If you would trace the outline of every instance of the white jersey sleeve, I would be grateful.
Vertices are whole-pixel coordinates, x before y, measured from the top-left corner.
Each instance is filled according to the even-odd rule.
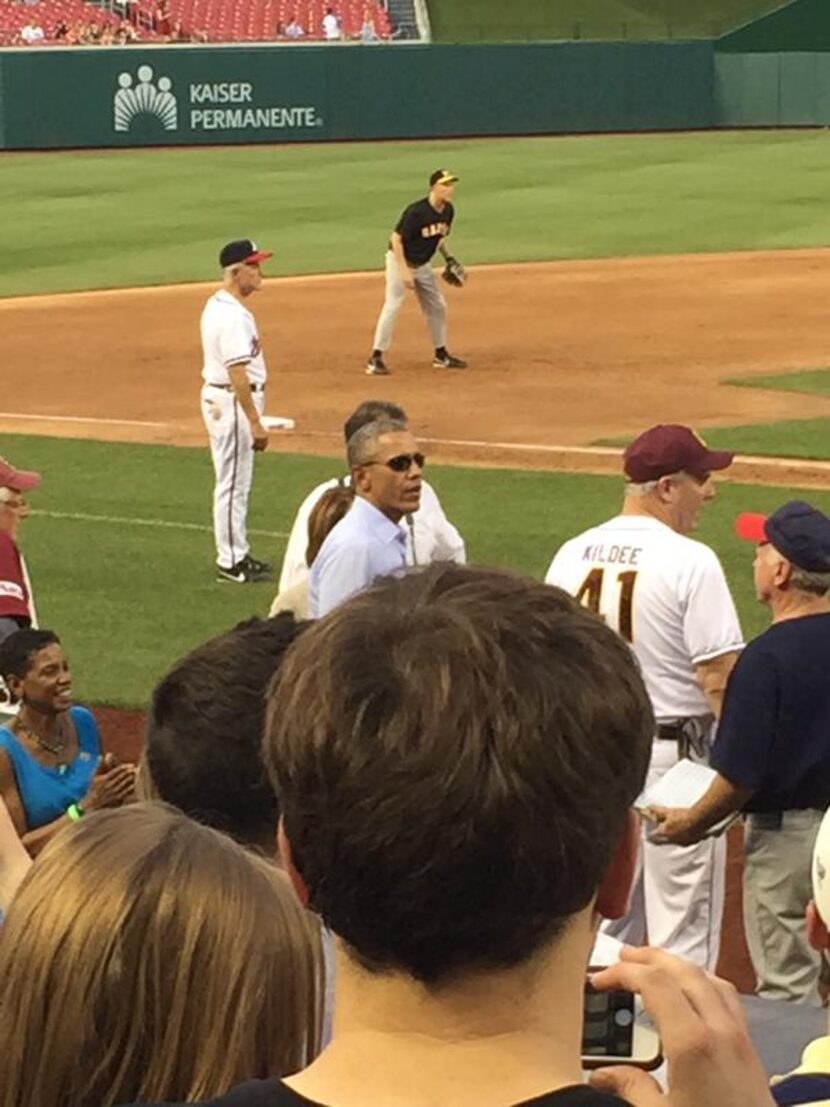
[[[413,528],[414,534],[410,532],[408,544],[408,560],[410,564],[426,564],[438,561],[454,561],[460,564],[466,564],[466,551],[464,541],[456,527],[448,520],[437,495],[431,485],[423,480],[422,485],[420,507],[413,517]]]
[[[252,359],[256,351],[257,337],[250,324],[251,318],[247,312],[230,311],[225,313],[218,335],[219,349],[221,358],[225,368],[235,364],[246,363]]]
[[[726,653],[742,649],[744,643],[737,612],[721,564],[713,550],[699,544],[696,559],[680,579],[680,592],[684,601],[683,616],[683,630],[685,643],[692,663],[696,665]]]

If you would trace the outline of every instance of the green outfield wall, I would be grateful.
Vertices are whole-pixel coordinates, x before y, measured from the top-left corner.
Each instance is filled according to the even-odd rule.
[[[720,38],[717,44],[718,52],[737,52],[749,54],[766,53],[822,52],[830,50],[830,3],[826,0],[793,0],[774,11]]]
[[[676,44],[552,43],[545,44],[238,47],[194,47],[7,50],[0,53],[0,148],[15,149],[278,142],[601,131],[704,128],[714,124],[712,44],[693,42]]]
[[[813,52],[747,53],[726,52],[715,55],[715,111],[720,124],[726,126],[803,126],[830,125],[830,53]]]

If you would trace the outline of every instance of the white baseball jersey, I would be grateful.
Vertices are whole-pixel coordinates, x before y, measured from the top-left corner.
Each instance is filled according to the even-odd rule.
[[[267,372],[256,322],[252,313],[227,290],[221,288],[208,299],[201,317],[201,333],[204,361],[202,376],[205,382],[223,386],[231,384],[227,368],[236,363],[247,362],[246,369],[250,383],[262,385],[266,382]]]
[[[403,518],[400,523],[407,536],[407,563],[425,565],[433,562],[451,560],[464,565],[466,558],[465,544],[458,531],[447,518],[435,491],[426,481],[422,481],[420,508],[410,517],[411,525]],[[308,520],[313,509],[325,491],[338,486],[337,478],[315,486],[302,503],[292,526],[285,553],[279,584],[280,593],[307,579],[309,572],[305,558],[308,541]]]
[[[602,615],[608,624],[630,642],[635,653],[657,718],[669,720],[711,714],[711,709],[696,678],[693,666],[744,646],[740,625],[724,573],[716,554],[706,545],[677,533],[658,520],[646,515],[623,515],[602,524],[565,543],[552,560],[545,582],[559,586]]]

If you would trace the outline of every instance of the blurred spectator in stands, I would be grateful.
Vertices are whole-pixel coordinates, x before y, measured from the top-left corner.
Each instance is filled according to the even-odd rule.
[[[78,823],[53,840],[34,864],[11,905],[0,938],[0,1041],[0,1107],[100,1107],[135,1100],[212,1098],[244,1078],[287,1075],[305,1067],[319,1051],[321,965],[318,922],[301,908],[285,874],[224,836],[161,804],[143,804],[119,811],[101,812]]]
[[[19,470],[0,457],[0,641],[21,628],[36,625],[36,616],[28,572],[17,543],[20,525],[29,514],[29,508],[24,495],[37,487],[41,479],[40,474],[33,471]]]
[[[99,41],[101,45],[113,45],[115,42],[115,32],[111,25],[107,24],[102,29]]]
[[[159,0],[154,12],[153,25],[155,32],[163,36],[170,36],[172,29],[172,19],[169,4],[169,0]]]
[[[159,798],[176,806],[191,817],[232,836],[243,844],[262,849],[269,857],[274,855],[280,806],[266,774],[261,750],[266,690],[286,651],[302,629],[287,612],[276,619],[251,619],[199,646],[175,664],[155,687],[148,713],[145,754],[141,769],[139,791],[141,798]]]
[[[36,853],[56,832],[95,808],[119,806],[134,800],[135,765],[119,764],[109,755],[103,758],[99,731],[93,715],[84,707],[72,706],[72,687],[69,668],[57,635],[49,630],[21,629],[0,643],[0,673],[20,711],[0,732],[0,797],[5,802],[18,833],[31,853]]]
[[[359,34],[360,40],[364,43],[371,43],[380,41],[375,28],[374,19],[371,8],[367,7],[364,12],[363,22]]]
[[[53,38],[57,41],[65,41],[68,39],[69,31],[69,25],[61,18],[55,26],[53,33]]]
[[[323,493],[312,509],[308,519],[308,543],[305,557],[306,565],[310,568],[325,540],[331,531],[349,511],[354,501],[354,488],[350,485],[338,484]],[[295,583],[281,591],[273,601],[270,611],[272,617],[283,611],[290,611],[299,619],[309,618],[309,604],[308,593],[309,577],[305,575]]]
[[[341,30],[339,21],[337,17],[330,6],[326,7],[322,22],[322,27],[324,36],[327,41],[338,41],[341,37]]]
[[[303,27],[299,22],[295,13],[285,29],[285,37],[289,39],[298,39],[305,36],[305,31]]]
[[[45,37],[45,33],[42,27],[33,21],[25,25],[20,32],[20,38],[23,43],[27,45],[34,45],[43,41]]]
[[[178,20],[174,22],[170,37],[170,42],[186,42],[190,41],[188,34],[184,30],[181,20]]]

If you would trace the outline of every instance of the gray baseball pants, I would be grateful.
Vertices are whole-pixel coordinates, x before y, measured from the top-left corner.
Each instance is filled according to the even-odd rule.
[[[428,263],[411,271],[419,304],[426,318],[433,346],[438,349],[446,345],[446,301],[438,285],[432,266]],[[373,349],[386,351],[391,344],[395,322],[405,299],[407,290],[401,277],[398,263],[392,251],[388,249],[385,260],[386,288],[385,300],[376,327]]]
[[[812,852],[823,813],[817,810],[786,810],[773,817],[748,813],[745,824],[745,860],[743,890],[744,925],[751,959],[758,979],[756,992],[766,998],[818,1005],[820,1001],[818,991],[821,955],[811,948],[807,939],[805,915],[807,905],[812,896]]]

